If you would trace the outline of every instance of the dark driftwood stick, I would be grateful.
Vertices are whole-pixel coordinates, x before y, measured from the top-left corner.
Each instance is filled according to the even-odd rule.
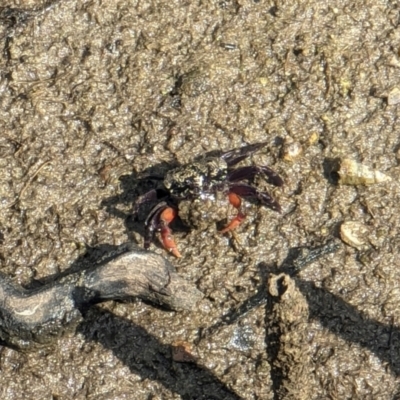
[[[74,329],[83,319],[82,310],[93,304],[112,299],[128,300],[138,297],[173,310],[191,310],[202,297],[202,293],[189,283],[177,275],[172,265],[160,255],[131,246],[126,246],[126,252],[113,258],[107,262],[78,273],[71,274],[57,281],[34,290],[26,290],[12,283],[6,275],[0,273],[0,341],[8,345],[22,349],[29,348],[36,345],[48,343],[66,331]]]

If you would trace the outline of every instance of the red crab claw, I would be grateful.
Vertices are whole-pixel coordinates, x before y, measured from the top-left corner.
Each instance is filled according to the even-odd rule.
[[[277,212],[281,212],[281,207],[277,201],[267,192],[260,192],[255,188],[250,185],[243,183],[233,183],[229,190],[229,194],[228,196],[230,204],[238,210],[238,213],[226,227],[219,232],[225,233],[238,227],[242,221],[247,217],[241,210],[241,198],[253,198],[257,199],[264,205],[268,207]]]
[[[169,251],[177,257],[181,257],[174,240],[169,225],[177,215],[177,210],[174,208],[169,206],[167,202],[163,201],[154,206],[147,217],[145,223],[145,227],[144,248],[149,249],[156,232],[161,232],[161,241],[165,249]]]
[[[177,215],[177,210],[170,207],[164,209],[160,215],[159,227],[164,248],[173,254],[176,257],[180,259],[181,255],[176,245],[173,237],[172,232],[168,225],[170,224]]]
[[[228,196],[230,204],[238,210],[238,214],[231,221],[226,227],[219,231],[222,233],[222,234],[232,230],[236,229],[246,217],[247,216],[240,211],[241,203],[241,198],[236,194],[231,192]]]

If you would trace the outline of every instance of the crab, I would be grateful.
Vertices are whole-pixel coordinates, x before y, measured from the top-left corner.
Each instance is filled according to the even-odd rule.
[[[223,234],[238,227],[246,217],[242,205],[242,199],[256,199],[263,205],[277,212],[281,212],[280,204],[267,192],[262,192],[247,182],[258,175],[264,175],[268,183],[279,187],[283,185],[283,179],[269,167],[255,165],[239,167],[234,166],[258,150],[266,146],[266,141],[249,145],[222,153],[219,157],[206,157],[202,159],[173,169],[167,172],[164,177],[150,176],[146,178],[162,179],[162,187],[153,189],[142,195],[134,202],[133,214],[137,215],[141,205],[150,202],[158,202],[150,211],[145,221],[144,249],[148,249],[153,241],[156,232],[160,232],[163,247],[178,258],[182,256],[177,247],[169,225],[178,215],[178,206],[180,201],[187,200],[209,198],[221,192],[227,196],[230,204],[237,210],[237,215],[219,232]]]

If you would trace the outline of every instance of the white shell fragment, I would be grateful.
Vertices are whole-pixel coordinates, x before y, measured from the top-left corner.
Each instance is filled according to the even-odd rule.
[[[353,185],[370,185],[384,182],[391,181],[391,177],[380,172],[372,169],[364,165],[353,160],[347,159],[343,159],[340,164],[340,168],[338,172],[340,177],[339,182],[340,184]]]
[[[369,229],[363,224],[359,222],[355,221],[347,221],[343,222],[340,228],[340,235],[342,240],[347,244],[359,250],[362,250],[366,248],[367,237],[369,233]]]
[[[290,142],[284,144],[281,151],[281,156],[283,160],[290,162],[294,161],[296,159],[301,156],[303,152],[303,148],[299,142]]]
[[[400,103],[400,88],[396,87],[389,92],[387,99],[389,105],[396,105]]]

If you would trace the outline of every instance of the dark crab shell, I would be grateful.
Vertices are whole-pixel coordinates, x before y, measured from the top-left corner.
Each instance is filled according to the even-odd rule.
[[[228,163],[222,158],[211,157],[179,167],[167,172],[163,182],[170,195],[177,199],[185,199],[197,197],[203,193],[210,193],[216,190],[220,190],[220,186],[226,182],[228,171]]]
[[[173,169],[167,172],[163,178],[163,188],[153,189],[138,198],[134,206],[134,215],[138,213],[140,205],[152,201],[159,201],[151,210],[145,222],[145,238],[144,247],[149,248],[156,232],[160,232],[164,247],[180,258],[180,254],[175,244],[169,225],[178,213],[180,203],[187,200],[199,202],[216,198],[222,194],[228,197],[232,206],[237,209],[237,214],[221,232],[223,233],[236,228],[244,220],[245,216],[241,199],[257,199],[261,204],[270,208],[275,211],[280,212],[281,208],[278,202],[267,192],[263,192],[248,182],[258,175],[263,175],[267,182],[275,186],[283,186],[283,179],[269,167],[255,165],[239,167],[234,166],[261,148],[265,147],[267,143],[263,142],[250,145],[223,153],[218,157],[206,157],[200,160]]]

